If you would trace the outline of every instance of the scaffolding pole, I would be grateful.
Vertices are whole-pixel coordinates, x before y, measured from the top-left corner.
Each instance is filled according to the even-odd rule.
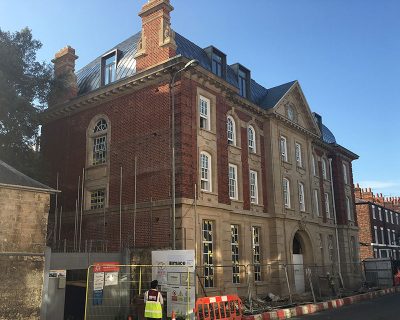
[[[84,186],[85,174],[85,170],[83,167],[82,173],[81,190],[81,202],[80,215],[79,232],[79,253],[81,250],[81,244],[82,226],[83,213],[84,203]]]
[[[55,201],[54,218],[54,235],[53,233],[54,244],[56,247],[57,241],[57,233],[58,207],[58,192],[56,192],[55,197]],[[56,190],[60,189],[59,188],[59,172],[57,172],[56,179]]]
[[[136,245],[136,227],[137,203],[137,156],[135,156],[134,173],[134,212],[133,231],[133,246],[135,249]]]
[[[121,252],[122,250],[122,177],[123,169],[121,165],[120,170],[120,182],[119,199],[119,232],[120,242],[119,246]]]

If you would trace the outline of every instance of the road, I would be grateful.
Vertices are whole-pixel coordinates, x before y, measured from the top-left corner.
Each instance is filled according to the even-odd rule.
[[[292,318],[298,320],[377,320],[400,319],[400,293],[379,297],[371,300],[353,304],[337,309],[330,311],[325,311],[311,315]]]

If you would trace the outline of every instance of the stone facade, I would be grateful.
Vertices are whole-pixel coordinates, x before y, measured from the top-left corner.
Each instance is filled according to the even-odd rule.
[[[15,187],[4,186],[0,184],[0,271],[0,319],[39,319],[42,299],[42,292],[44,265],[44,256],[47,222],[50,200],[50,194],[44,190],[36,191],[17,186]]]
[[[284,264],[294,265],[294,255],[302,255],[304,266],[318,266],[321,274],[330,268],[341,271],[347,286],[356,285],[361,276],[354,266],[358,264],[358,229],[352,189],[352,162],[358,156],[339,145],[325,140],[322,122],[315,120],[297,81],[288,85],[282,97],[267,109],[249,99],[236,86],[202,66],[182,71],[189,58],[175,56],[176,45],[173,32],[167,33],[173,38],[161,40],[159,35],[169,28],[169,13],[171,9],[168,0],[155,0],[147,3],[140,14],[143,19],[142,34],[135,57],[138,61],[137,72],[130,77],[80,96],[66,104],[52,106],[44,116],[42,150],[52,167],[53,177],[59,172],[62,194],[60,201],[65,213],[61,233],[70,242],[76,241],[76,227],[82,225],[82,241],[107,240],[112,250],[120,250],[120,245],[132,248],[169,248],[175,236],[178,249],[196,249],[196,264],[202,266],[211,261],[215,267],[212,286],[205,289],[208,295],[235,292],[244,295],[247,291],[247,277],[260,277],[252,282],[257,293],[285,292]],[[171,234],[171,125],[170,80],[175,72],[181,72],[174,85],[175,105],[176,203],[176,234]],[[93,165],[90,161],[93,151],[91,134],[98,119],[104,119],[108,124],[106,135],[107,155],[103,164]],[[91,192],[99,188],[106,189],[105,208],[90,210]],[[232,281],[232,247],[238,248],[239,282]],[[285,206],[283,178],[290,181],[290,205]],[[233,139],[228,142],[227,116],[234,120]],[[207,156],[207,179],[201,169],[203,155]],[[286,138],[286,160],[282,156],[281,136]],[[207,103],[207,115],[200,114],[200,103]],[[241,66],[235,65],[230,70],[248,70]],[[236,178],[229,180],[230,166]],[[238,234],[238,241],[232,239],[232,230]],[[83,194],[79,184],[84,179]],[[249,145],[250,129],[253,145]],[[207,245],[214,249],[204,252]],[[299,147],[301,163],[297,160]],[[303,190],[300,197],[300,182]],[[259,257],[254,254],[259,249]]]

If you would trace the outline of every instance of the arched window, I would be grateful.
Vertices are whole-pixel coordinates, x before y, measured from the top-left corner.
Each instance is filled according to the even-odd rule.
[[[231,145],[236,145],[236,140],[235,123],[234,119],[230,116],[228,116],[227,119],[227,134],[228,144]]]
[[[283,181],[283,191],[284,205],[286,208],[290,208],[290,183],[288,179],[286,178],[284,178]]]
[[[91,132],[90,136],[92,148],[91,165],[97,165],[105,163],[107,160],[107,153],[108,149],[107,146],[108,124],[104,118],[100,118],[95,122],[93,127],[91,128]]]
[[[250,125],[248,128],[248,142],[249,152],[252,153],[256,153],[256,139],[255,132],[254,128]]]
[[[201,190],[210,192],[212,191],[211,182],[211,157],[208,153],[204,152],[201,152],[200,157],[200,178]]]

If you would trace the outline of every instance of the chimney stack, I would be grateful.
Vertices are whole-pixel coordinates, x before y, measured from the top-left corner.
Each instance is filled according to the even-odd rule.
[[[136,70],[139,72],[168,60],[176,55],[176,50],[175,35],[171,28],[170,17],[170,12],[174,9],[171,5],[169,0],[149,0],[142,8],[139,15],[142,19],[142,23],[141,38],[138,44],[137,52],[135,56],[136,60]]]
[[[55,57],[52,61],[54,64],[54,70],[55,78],[61,81],[62,88],[56,88],[56,92],[54,96],[54,102],[55,104],[64,102],[73,98],[77,96],[78,90],[77,79],[75,73],[75,60],[79,57],[75,55],[75,49],[69,46],[66,46],[56,53]]]

